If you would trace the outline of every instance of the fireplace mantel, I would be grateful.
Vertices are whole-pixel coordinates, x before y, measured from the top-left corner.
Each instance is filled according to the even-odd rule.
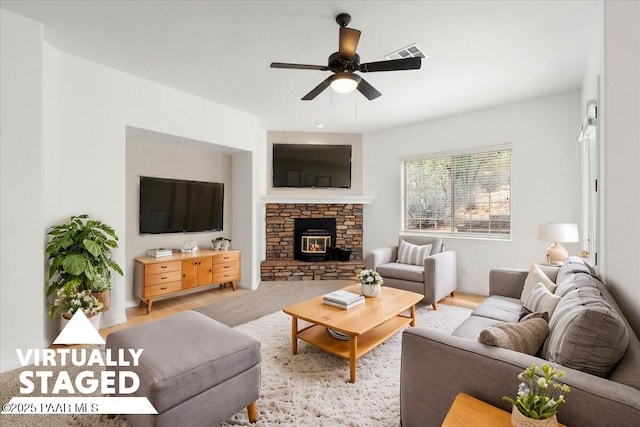
[[[319,204],[371,204],[376,197],[377,196],[335,195],[294,195],[290,194],[286,195],[271,195],[261,197],[261,203],[296,203]]]

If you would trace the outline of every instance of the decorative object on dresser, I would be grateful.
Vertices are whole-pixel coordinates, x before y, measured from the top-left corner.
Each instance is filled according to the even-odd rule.
[[[360,272],[359,277],[359,281],[362,295],[366,297],[376,297],[379,295],[383,281],[382,277],[378,273],[374,271],[369,269],[365,269]]]
[[[567,223],[543,223],[537,225],[537,237],[538,241],[551,242],[551,244],[546,250],[546,255],[547,263],[552,264],[561,264],[569,255],[567,251],[559,242],[563,242],[570,243],[579,241],[579,238],[577,224]]]
[[[154,298],[175,294],[183,291],[216,284],[225,285],[230,283],[235,291],[236,287],[236,281],[240,279],[240,252],[231,250],[222,252],[211,250],[202,250],[192,253],[181,253],[159,259],[152,257],[143,257],[135,258],[135,285],[136,295],[147,304],[147,314],[150,313]]]
[[[69,307],[63,303],[63,299],[71,295],[86,291],[88,298],[96,298],[104,302],[100,311],[107,311],[109,307],[109,292],[111,288],[111,271],[123,275],[122,269],[112,258],[112,250],[118,248],[118,238],[114,229],[98,220],[92,219],[87,215],[71,216],[69,221],[54,226],[47,232],[51,238],[46,248],[50,263],[49,272],[49,285],[47,289],[47,297],[56,294],[59,305],[52,301],[49,306],[49,316],[54,317],[56,313],[66,313],[70,316],[74,313],[67,313]]]

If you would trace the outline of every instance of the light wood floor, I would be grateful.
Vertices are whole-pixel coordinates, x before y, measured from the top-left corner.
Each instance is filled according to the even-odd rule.
[[[159,319],[168,316],[207,305],[222,299],[233,298],[243,293],[251,292],[252,291],[238,288],[234,293],[230,285],[225,287],[215,287],[209,290],[153,302],[153,309],[149,315],[146,314],[146,305],[142,303],[137,307],[133,307],[126,310],[127,322],[116,326],[100,330],[100,334],[105,338],[112,332],[136,325]],[[459,292],[455,292],[454,297],[447,296],[437,304],[443,304],[468,308],[473,309],[487,297],[483,296],[470,294]]]

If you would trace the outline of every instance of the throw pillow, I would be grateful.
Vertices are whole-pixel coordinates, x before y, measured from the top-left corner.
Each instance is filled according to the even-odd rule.
[[[485,344],[499,347],[530,355],[535,355],[543,344],[549,332],[549,327],[546,321],[541,318],[535,318],[519,323],[505,323],[499,322],[481,331],[479,337],[479,341]]]
[[[552,314],[561,299],[562,298],[553,294],[541,283],[537,283],[532,289],[523,304],[525,308],[532,312],[545,312],[549,313],[549,318],[552,318]]]
[[[421,246],[412,244],[401,239],[398,251],[398,257],[397,262],[399,263],[415,265],[422,266],[424,265],[424,259],[429,256],[431,252],[432,246],[431,244]]]
[[[547,322],[548,324],[549,320],[549,313],[545,312],[530,312],[522,317],[519,321],[520,322],[524,322],[533,319],[537,318],[541,318]]]
[[[534,264],[530,268],[529,273],[526,278],[524,286],[521,295],[521,301],[523,304],[529,295],[534,286],[538,283],[542,283],[552,294],[555,290],[556,286],[554,282],[548,277],[538,265]]]
[[[629,342],[629,333],[622,319],[615,309],[604,300],[597,288],[583,287],[571,291],[564,296],[557,307],[556,314],[550,319],[550,333],[543,350],[544,358],[551,362],[557,363],[568,368],[575,369],[595,375],[606,377],[624,355]]]

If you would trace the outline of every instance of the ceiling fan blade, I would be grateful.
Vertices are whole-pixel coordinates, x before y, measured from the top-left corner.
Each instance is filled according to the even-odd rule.
[[[341,55],[351,60],[355,57],[356,51],[361,33],[359,30],[343,27],[341,26],[339,36],[339,51]]]
[[[327,78],[318,85],[302,98],[302,100],[312,100],[318,95],[326,89],[330,84],[330,78]]]
[[[421,65],[421,58],[417,57],[412,57],[410,58],[405,58],[393,60],[374,62],[367,63],[359,65],[359,72],[373,72],[388,71],[405,70],[420,69]]]
[[[330,69],[326,66],[315,65],[301,64],[283,63],[277,62],[272,62],[270,65],[271,68],[294,69],[317,70],[322,71],[326,71]]]
[[[357,87],[358,91],[360,91],[368,100],[372,100],[377,98],[382,95],[379,91],[378,91],[365,80],[361,78],[361,80]]]

